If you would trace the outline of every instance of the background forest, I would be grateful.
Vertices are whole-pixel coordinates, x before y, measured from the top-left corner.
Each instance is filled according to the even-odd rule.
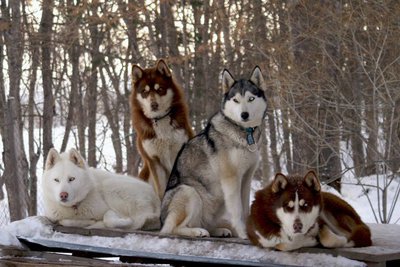
[[[269,107],[266,119],[262,160],[256,179],[267,179],[276,172],[302,172],[310,168],[316,169],[323,180],[339,189],[342,176],[350,170],[357,178],[382,172],[396,173],[400,166],[400,2],[395,0],[370,1],[364,0],[318,1],[296,0],[220,0],[164,0],[156,1],[134,0],[94,1],[76,0],[1,0],[0,35],[0,129],[3,152],[0,167],[0,202],[7,196],[11,221],[37,213],[37,172],[44,167],[38,165],[39,159],[45,158],[49,149],[54,146],[54,129],[62,128],[62,143],[57,151],[76,146],[91,165],[136,175],[140,166],[140,158],[136,151],[130,119],[130,72],[133,63],[147,68],[160,58],[166,58],[175,76],[184,89],[189,105],[191,122],[196,132],[200,131],[209,117],[219,108],[221,96],[219,81],[221,71],[226,67],[236,77],[247,77],[256,64],[260,66],[267,81]],[[107,132],[111,132],[113,151],[104,149],[103,143]],[[105,155],[113,155],[113,162],[104,162]]]

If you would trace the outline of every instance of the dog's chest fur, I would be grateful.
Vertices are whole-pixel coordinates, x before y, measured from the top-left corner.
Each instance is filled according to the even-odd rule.
[[[216,160],[212,160],[211,163],[216,171],[226,174],[236,174],[236,176],[243,176],[248,169],[258,165],[260,154],[258,148],[254,151],[251,150],[247,143],[246,137],[247,133],[242,129],[240,129],[224,119],[223,114],[217,114],[212,120],[211,122],[213,126],[208,134],[210,139],[214,144],[215,154]],[[261,145],[260,131],[258,128],[253,137],[256,141],[256,146]]]
[[[259,157],[259,151],[251,152],[247,150],[233,147],[234,148],[226,149],[221,153],[215,154],[215,160],[211,161],[212,168],[221,179],[223,178],[232,176],[237,177],[243,177],[246,172],[251,168],[253,168],[258,165]]]
[[[155,133],[155,138],[146,139],[142,141],[143,147],[147,154],[151,157],[157,157],[163,162],[168,162],[170,166],[165,166],[171,168],[177,154],[181,148],[182,144],[188,140],[188,136],[183,128],[177,128],[171,123],[171,119],[168,117],[157,121],[153,121],[152,126]]]

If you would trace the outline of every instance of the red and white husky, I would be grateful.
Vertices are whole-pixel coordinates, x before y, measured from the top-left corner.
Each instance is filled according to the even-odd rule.
[[[130,100],[133,126],[137,134],[136,143],[144,165],[138,177],[150,182],[161,199],[163,197],[168,180],[171,171],[176,157],[183,144],[194,135],[189,122],[188,109],[185,102],[182,89],[178,85],[174,79],[170,70],[163,59],[160,59],[153,68],[142,69],[135,64],[132,69],[132,82],[133,86]]]
[[[310,171],[304,177],[298,176],[286,176],[280,173],[276,174],[274,181],[269,185],[256,193],[255,199],[251,206],[251,213],[247,222],[248,237],[253,244],[264,247],[287,251],[305,247],[318,245],[318,237],[321,244],[325,247],[359,247],[371,245],[371,234],[368,226],[364,224],[354,209],[345,201],[330,193],[322,192],[319,180],[314,172]]]

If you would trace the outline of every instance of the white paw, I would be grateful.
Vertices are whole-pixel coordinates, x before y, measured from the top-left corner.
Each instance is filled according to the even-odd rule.
[[[211,235],[217,237],[230,237],[232,236],[232,232],[229,229],[225,228],[216,228],[212,233]]]
[[[297,248],[292,247],[289,243],[280,243],[276,245],[275,248],[276,249],[282,251],[289,251]]]
[[[237,232],[237,236],[242,239],[246,239],[248,238],[247,235],[246,231],[243,230],[245,229],[240,229],[235,232]]]
[[[210,235],[208,231],[202,228],[192,228],[192,232],[194,237],[209,237]]]
[[[276,249],[278,250],[285,251],[289,251],[298,249],[305,246],[304,245],[302,242],[288,242],[286,243],[280,243],[275,246]]]

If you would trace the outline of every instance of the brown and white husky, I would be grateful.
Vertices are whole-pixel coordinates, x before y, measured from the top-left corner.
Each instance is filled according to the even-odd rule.
[[[183,92],[179,85],[176,82],[170,70],[164,60],[160,59],[153,68],[143,69],[135,64],[132,69],[132,82],[133,86],[130,99],[131,103],[131,107],[132,123],[137,135],[136,140],[137,147],[143,161],[143,167],[139,174],[139,177],[150,182],[161,199],[163,197],[168,179],[176,157],[183,144],[194,135],[189,122],[188,109],[184,99]]]
[[[346,202],[340,198],[330,193],[322,192],[319,180],[315,172],[311,171],[304,176],[286,176],[280,173],[276,174],[274,181],[269,185],[256,193],[255,199],[251,206],[251,213],[247,222],[248,237],[253,244],[264,247],[287,251],[297,249],[301,247],[308,247],[317,245],[319,240],[324,247],[355,247],[370,246],[372,242],[370,230],[367,225],[363,223],[356,211]]]

